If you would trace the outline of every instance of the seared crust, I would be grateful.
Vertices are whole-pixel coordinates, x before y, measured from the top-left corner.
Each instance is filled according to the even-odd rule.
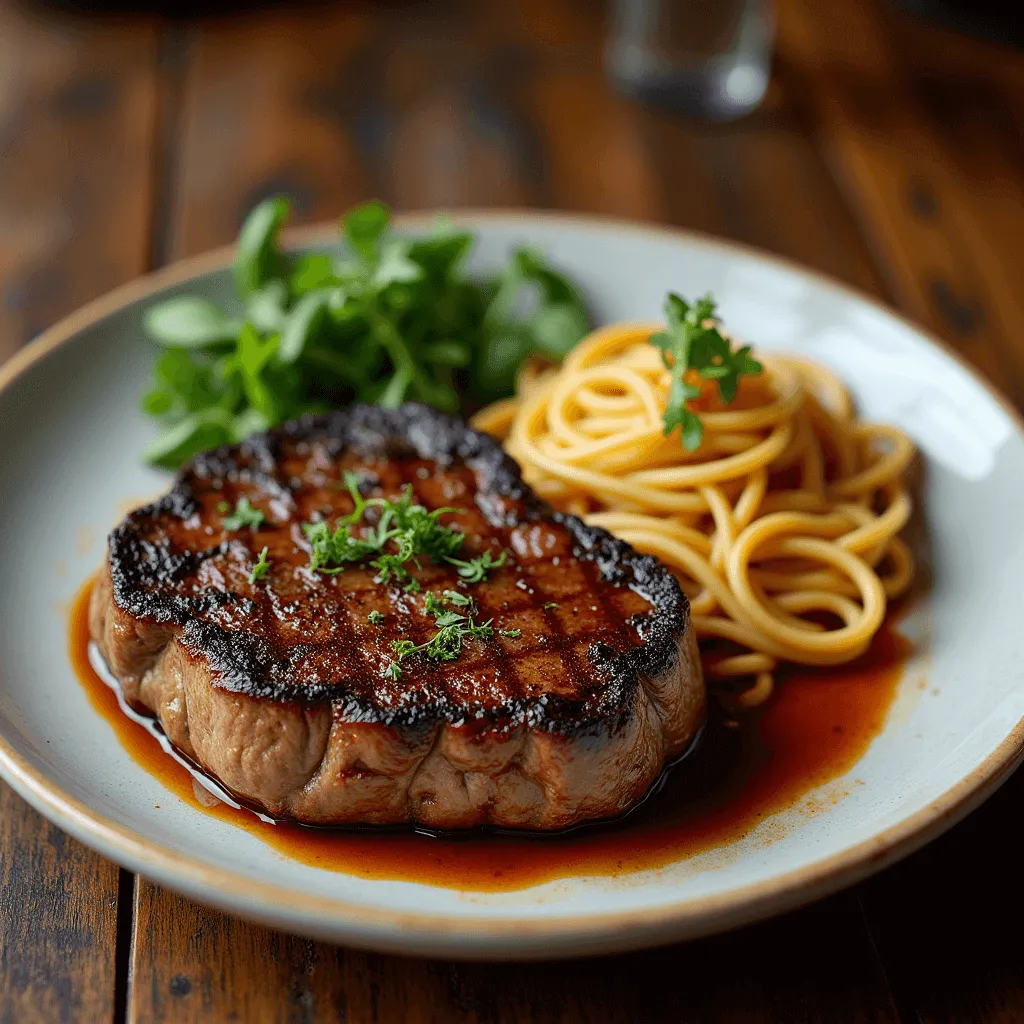
[[[93,595],[91,633],[131,702],[156,714],[173,742],[242,797],[273,814],[321,823],[415,821],[441,828],[485,824],[550,829],[620,813],[640,797],[664,765],[691,741],[703,716],[704,692],[686,599],[673,576],[655,559],[574,517],[553,512],[524,485],[517,466],[492,439],[424,406],[408,405],[392,412],[368,405],[292,422],[240,444],[201,454],[181,471],[168,495],[128,516],[110,535],[107,569]],[[388,640],[426,629],[421,606],[397,587],[375,584],[365,566],[329,578],[310,573],[298,523],[321,510],[332,518],[345,512],[337,484],[344,467],[376,479],[377,491],[393,496],[408,481],[427,507],[465,503],[467,511],[449,522],[466,533],[466,553],[510,548],[515,562],[469,590],[499,627],[521,628],[521,637],[470,642],[454,663],[408,658],[400,681],[387,677]],[[266,530],[226,534],[212,511],[216,499],[243,495],[269,511]],[[253,586],[245,576],[263,544],[271,545],[272,575]],[[428,565],[416,574],[434,592],[456,585],[453,571]],[[385,612],[387,627],[365,627],[368,608]],[[549,597],[564,595],[566,603],[551,609]]]
[[[355,720],[401,726],[438,721],[459,722],[482,711],[488,718],[529,722],[547,729],[579,731],[628,709],[641,676],[658,676],[672,667],[677,656],[677,640],[689,622],[688,603],[674,576],[655,558],[639,553],[604,530],[547,508],[523,482],[518,465],[488,436],[470,429],[464,422],[418,404],[408,404],[394,411],[368,405],[293,421],[232,448],[227,446],[200,455],[180,472],[171,491],[155,503],[132,512],[109,536],[109,567],[117,606],[136,618],[183,626],[182,640],[190,651],[205,658],[217,675],[217,686],[265,700],[317,702],[338,700],[337,686],[321,679],[295,679],[295,660],[306,652],[301,645],[282,651],[249,630],[228,630],[204,618],[213,610],[233,604],[241,617],[254,614],[254,601],[238,593],[210,588],[197,592],[183,591],[179,584],[193,576],[204,560],[227,553],[227,541],[200,551],[183,551],[151,539],[166,518],[186,521],[199,512],[195,482],[245,479],[269,494],[286,497],[289,489],[279,478],[283,444],[328,438],[332,452],[353,451],[368,462],[414,456],[444,466],[464,462],[476,473],[479,489],[522,503],[518,521],[548,519],[565,527],[582,559],[594,562],[603,581],[636,589],[658,610],[645,625],[643,643],[601,658],[607,677],[572,698],[548,694],[543,704],[529,696],[473,707],[453,701],[447,692],[425,705],[401,706],[382,702],[383,682],[375,679],[375,688],[345,688],[346,715]],[[587,652],[598,659],[601,651]]]

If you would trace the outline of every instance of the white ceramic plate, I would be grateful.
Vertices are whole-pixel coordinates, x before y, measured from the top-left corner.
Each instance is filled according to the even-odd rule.
[[[482,267],[495,265],[515,242],[538,244],[582,282],[601,321],[657,319],[666,290],[715,293],[728,329],[758,346],[792,349],[831,365],[847,379],[867,416],[898,424],[912,435],[926,457],[925,502],[934,562],[934,587],[905,627],[921,642],[884,729],[849,775],[829,784],[823,798],[845,793],[827,812],[809,816],[798,807],[764,823],[742,840],[653,871],[613,877],[574,877],[509,893],[468,893],[404,882],[371,881],[305,866],[278,854],[260,839],[175,800],[120,747],[107,722],[92,710],[68,663],[67,604],[103,556],[103,536],[129,505],[161,491],[167,478],[140,465],[137,453],[152,430],[136,409],[154,354],[140,331],[140,314],[154,294],[189,289],[223,299],[230,295],[227,251],[190,262],[124,288],[57,326],[0,370],[0,568],[0,772],[38,810],[102,853],[167,886],[223,909],[309,935],[386,950],[480,958],[550,956],[617,950],[715,931],[769,915],[849,884],[912,850],[950,825],[992,792],[1018,762],[1024,737],[1024,530],[1024,438],[1019,420],[972,372],[909,324],[840,286],[777,260],[700,237],[610,222],[554,216],[498,215],[460,217],[481,235],[475,258]],[[308,245],[316,236],[307,232],[292,241]]]

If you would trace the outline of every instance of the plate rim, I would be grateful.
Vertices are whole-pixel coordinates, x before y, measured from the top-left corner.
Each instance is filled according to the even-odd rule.
[[[698,936],[752,922],[817,899],[882,869],[940,835],[991,795],[1024,757],[1024,716],[982,763],[924,807],[874,836],[808,865],[725,892],[641,909],[636,908],[592,914],[573,912],[525,920],[494,914],[421,913],[369,906],[246,877],[222,866],[208,865],[164,846],[88,807],[35,767],[0,735],[0,776],[43,815],[97,851],[173,888],[231,912],[283,927],[367,947],[409,953],[421,952],[424,942],[443,940],[445,955],[478,959],[530,955],[571,955],[637,948],[658,942]],[[693,231],[606,216],[517,209],[459,209],[448,215],[454,223],[531,222],[624,232],[683,242],[774,265],[871,307],[914,331],[950,358],[995,400],[1023,436],[1024,418],[995,386],[982,377],[955,349],[885,303],[823,273],[758,248]],[[229,268],[236,248],[233,243],[134,278],[63,318],[0,365],[0,394],[54,350],[73,342],[80,332],[133,303],[201,275]],[[336,222],[323,222],[285,230],[281,238],[286,248],[300,248],[338,239]],[[396,215],[398,229],[423,228],[438,214],[424,211]],[[559,940],[557,950],[545,945],[546,940]]]

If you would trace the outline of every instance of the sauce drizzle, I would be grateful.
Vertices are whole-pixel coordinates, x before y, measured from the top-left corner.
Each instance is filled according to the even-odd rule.
[[[215,800],[196,780],[202,774],[164,752],[155,725],[123,713],[117,693],[98,674],[89,659],[88,605],[92,581],[81,589],[70,611],[70,651],[72,663],[92,706],[107,720],[124,749],[140,766],[189,806],[250,832],[287,857],[315,867],[373,879],[400,880],[473,891],[511,891],[574,875],[612,875],[660,867],[742,838],[766,818],[795,805],[812,790],[850,770],[883,727],[912,645],[888,623],[876,636],[868,652],[854,663],[831,669],[794,669],[782,679],[768,705],[733,722],[714,712],[695,751],[662,779],[661,788],[624,819],[610,824],[587,826],[551,837],[480,834],[438,837],[409,830],[330,830],[270,822],[246,809]],[[828,802],[807,800],[802,809],[809,814],[826,809]]]

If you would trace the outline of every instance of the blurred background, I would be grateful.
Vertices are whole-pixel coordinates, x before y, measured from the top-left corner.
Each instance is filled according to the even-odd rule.
[[[1002,359],[1024,364],[1024,349],[1010,334],[1024,318],[1019,260],[1024,229],[1024,71],[1019,4],[873,0],[674,0],[416,0],[312,6],[203,3],[203,16],[171,6],[0,1],[0,360],[75,306],[150,268],[232,240],[248,207],[269,193],[288,193],[302,221],[335,217],[359,199],[377,195],[400,209],[475,206],[534,206],[607,214],[692,228],[747,242],[803,262],[893,302],[948,339],[997,380]]]

